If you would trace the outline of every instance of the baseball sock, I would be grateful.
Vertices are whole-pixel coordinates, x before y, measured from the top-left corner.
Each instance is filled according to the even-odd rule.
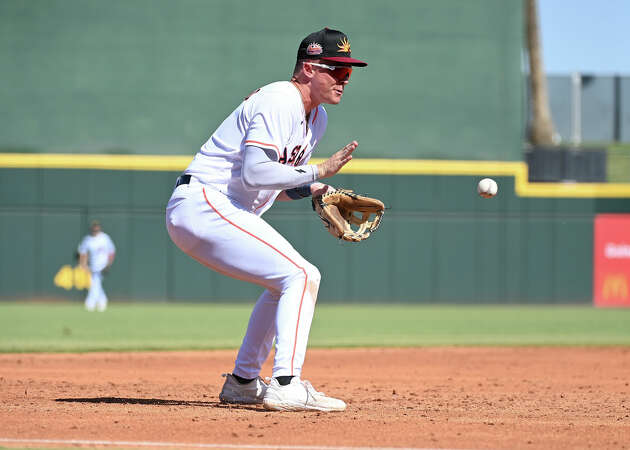
[[[279,377],[275,377],[279,384],[283,386],[290,384],[291,380],[294,376],[277,376]]]
[[[251,382],[251,381],[255,380],[255,378],[249,379],[244,378],[234,374],[232,374],[235,379],[236,379],[238,383],[242,384],[246,384]]]

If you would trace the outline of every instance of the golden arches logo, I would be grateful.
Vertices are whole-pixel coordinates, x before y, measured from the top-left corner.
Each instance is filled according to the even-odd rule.
[[[348,53],[351,51],[350,48],[350,44],[346,37],[344,37],[337,45],[339,49],[338,52],[344,52]]]
[[[609,274],[604,279],[602,295],[604,299],[619,299],[624,300],[628,299],[629,291],[628,286],[628,282],[625,274]]]

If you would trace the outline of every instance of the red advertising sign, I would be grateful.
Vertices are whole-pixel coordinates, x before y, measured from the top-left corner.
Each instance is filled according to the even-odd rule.
[[[594,305],[604,307],[630,307],[630,214],[600,214],[595,217],[594,230],[594,278],[593,282],[594,292]]]

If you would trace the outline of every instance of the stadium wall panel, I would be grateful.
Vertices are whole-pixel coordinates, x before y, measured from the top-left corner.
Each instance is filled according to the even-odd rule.
[[[321,149],[329,154],[356,138],[365,157],[520,160],[524,119],[524,85],[521,70],[521,51],[523,44],[523,2],[498,0],[420,2],[407,0],[385,3],[380,0],[322,0],[315,2],[204,0],[28,0],[3,0],[0,4],[0,59],[3,63],[3,81],[0,91],[3,114],[0,123],[0,151],[148,154],[193,154],[244,97],[265,83],[290,79],[299,42],[309,33],[327,26],[345,31],[350,39],[353,55],[370,63],[368,67],[354,72],[341,106],[329,106],[329,127]]]
[[[371,239],[359,244],[336,241],[326,232],[307,201],[278,202],[264,217],[323,273],[319,301],[370,302],[382,301],[448,303],[578,303],[591,301],[592,281],[593,216],[600,212],[630,212],[627,198],[518,197],[513,176],[495,176],[501,191],[494,199],[482,199],[474,193],[478,175],[378,175],[338,174],[333,183],[382,198],[388,207],[381,227]],[[104,284],[113,300],[199,301],[254,301],[262,288],[216,274],[189,258],[172,244],[165,229],[164,209],[178,172],[146,171],[46,169],[0,169],[0,297],[4,299],[53,297],[79,299],[84,293],[55,286],[52,279],[63,264],[76,265],[75,251],[91,220],[99,219],[117,246],[117,260]]]

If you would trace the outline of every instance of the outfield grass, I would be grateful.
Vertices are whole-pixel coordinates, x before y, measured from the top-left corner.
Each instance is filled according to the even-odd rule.
[[[321,304],[317,306],[309,343],[313,347],[472,345],[630,345],[630,309],[598,309],[587,306],[456,306],[382,305],[331,305]],[[237,348],[241,341],[252,305],[220,304],[113,303],[105,313],[88,313],[77,303],[40,303],[0,302],[0,352],[85,352],[89,351],[207,349]]]

